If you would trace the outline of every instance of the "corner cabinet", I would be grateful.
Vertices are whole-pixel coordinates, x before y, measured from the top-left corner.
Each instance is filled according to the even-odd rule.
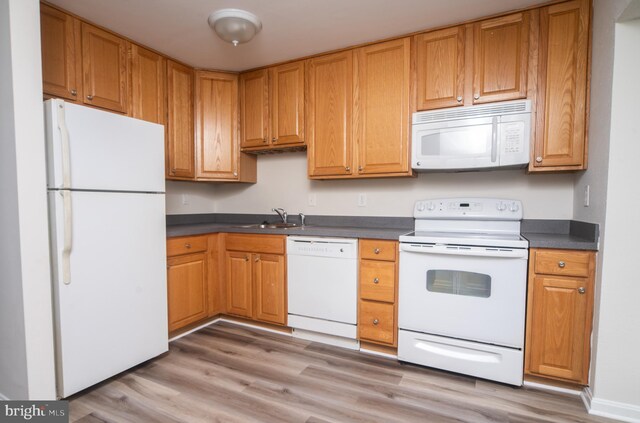
[[[409,161],[410,150],[409,146],[410,114],[413,109],[413,99],[411,95],[411,41],[409,37],[359,48],[355,50],[310,59],[307,65],[307,99],[308,175],[313,179],[355,178],[401,176],[412,176]]]
[[[234,74],[218,72],[198,71],[196,75],[196,180],[256,182],[256,170],[255,157],[250,156],[240,153],[238,119],[238,75]]]
[[[592,324],[594,293],[595,252],[586,251],[530,249],[525,356],[525,374],[583,385],[588,385],[590,351],[590,341]]]
[[[529,171],[586,170],[587,143],[588,83],[590,23],[590,0],[576,0],[545,7],[540,10],[540,42],[539,53],[537,115],[535,142],[533,148],[533,158],[529,167]]]
[[[227,234],[225,242],[225,270],[227,301],[226,310],[228,314],[278,325],[286,325],[287,319],[286,286],[285,241],[286,237],[277,235]]]

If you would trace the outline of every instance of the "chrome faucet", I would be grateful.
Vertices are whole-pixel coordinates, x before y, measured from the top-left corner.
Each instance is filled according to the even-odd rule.
[[[301,226],[305,226],[305,221],[306,217],[303,213],[299,213],[299,215],[301,222]]]
[[[282,208],[273,208],[272,211],[277,213],[282,220],[282,222],[286,224],[288,216],[286,211]]]

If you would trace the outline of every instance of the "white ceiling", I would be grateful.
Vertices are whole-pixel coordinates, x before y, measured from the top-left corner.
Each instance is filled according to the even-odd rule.
[[[543,2],[540,0],[271,0],[47,0],[88,20],[195,67],[239,71],[412,32],[467,20],[516,9]],[[206,22],[210,13],[221,8],[240,8],[256,14],[263,21],[263,29],[252,42],[236,47],[219,40]]]

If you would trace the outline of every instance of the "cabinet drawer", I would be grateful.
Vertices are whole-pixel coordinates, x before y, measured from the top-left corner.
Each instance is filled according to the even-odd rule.
[[[396,264],[392,262],[372,261],[363,260],[360,264],[359,289],[361,299],[389,302],[393,304],[395,297]]]
[[[392,261],[396,261],[397,243],[394,241],[370,240],[360,240],[360,259],[366,259]]]
[[[390,304],[361,300],[359,303],[359,319],[358,330],[360,340],[366,340],[388,344],[395,344],[395,318],[394,305]]]
[[[226,237],[225,248],[229,251],[238,251],[256,253],[281,254],[285,254],[285,236],[278,235],[240,234],[227,234]]]
[[[170,257],[185,254],[206,251],[207,249],[207,236],[191,236],[187,237],[171,238],[167,240],[167,256]]]
[[[534,250],[535,258],[535,273],[540,274],[560,275],[582,277],[588,277],[590,273],[591,252],[586,252],[559,250]]]

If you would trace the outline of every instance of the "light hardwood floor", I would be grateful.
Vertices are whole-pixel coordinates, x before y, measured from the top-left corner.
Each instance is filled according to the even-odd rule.
[[[505,385],[407,364],[402,364],[394,360],[225,323],[217,323],[170,343],[169,353],[110,379],[93,388],[70,398],[71,421],[84,422],[393,422],[606,422],[611,420],[588,416],[579,397]]]

